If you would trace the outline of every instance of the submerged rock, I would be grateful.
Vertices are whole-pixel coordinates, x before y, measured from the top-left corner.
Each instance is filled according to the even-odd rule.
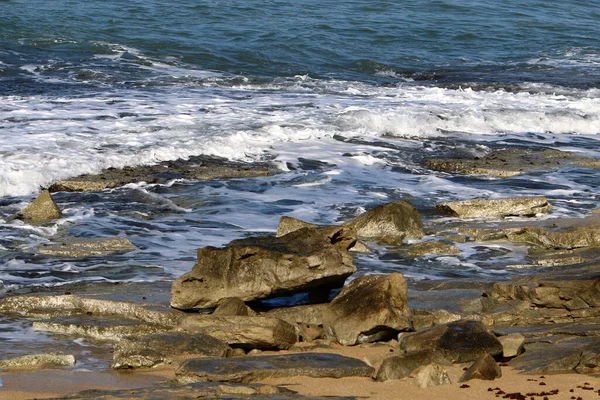
[[[0,369],[13,368],[35,368],[53,366],[71,366],[75,365],[75,357],[72,355],[53,353],[49,353],[45,354],[39,354],[27,355],[14,358],[0,360]]]
[[[415,207],[408,201],[403,200],[396,202],[381,205],[364,213],[351,221],[344,225],[355,229],[357,236],[361,238],[381,241],[388,244],[397,245],[401,244],[405,239],[420,239],[424,235],[421,217]]]
[[[217,359],[206,359],[198,358],[184,361],[176,373],[178,381],[184,383],[204,381],[239,382],[245,383],[258,381],[270,378],[277,378],[297,376],[302,376],[324,378],[338,378],[354,376],[365,377],[372,375],[373,368],[358,359],[327,353],[299,353],[294,354],[267,356],[249,356],[237,358]]]
[[[204,247],[198,250],[198,261],[190,271],[174,281],[172,288],[171,306],[178,309],[190,309],[198,307],[211,307],[217,305],[222,298],[237,297],[245,301],[312,290],[324,287],[329,288],[342,286],[346,278],[357,270],[348,249],[356,242],[355,234],[351,229],[340,227],[325,227],[323,228],[303,228],[278,238],[269,236],[255,237],[233,241],[225,248]]]
[[[276,318],[259,316],[222,316],[191,314],[183,319],[177,329],[190,333],[204,333],[220,340],[234,347],[240,347],[246,349],[287,349],[297,342],[296,330],[293,325]]]
[[[348,284],[332,301],[329,305],[326,324],[331,328],[335,337],[340,344],[349,345],[390,339],[396,337],[399,332],[413,329],[411,313],[407,301],[407,282],[401,273],[393,273],[388,275],[368,275],[357,278]]]
[[[545,197],[541,196],[535,197],[508,198],[498,199],[476,199],[441,203],[436,205],[436,209],[441,212],[455,217],[468,218],[500,218],[510,216],[535,216],[536,214],[549,212],[552,208]]]
[[[15,218],[24,220],[29,223],[39,224],[60,218],[62,214],[59,208],[53,199],[48,190],[43,190],[39,196],[31,203],[15,215]]]
[[[227,357],[231,349],[227,344],[211,336],[202,333],[192,334],[177,332],[168,332],[121,340],[115,344],[112,363],[111,367],[115,369],[152,367],[164,363],[171,363],[175,360],[179,359],[203,356],[208,357]]]
[[[549,170],[568,165],[577,165],[587,168],[600,168],[600,160],[592,158],[580,156],[572,153],[555,150],[511,149],[495,150],[483,157],[476,157],[469,159],[430,159],[425,162],[425,167],[435,170],[447,172],[474,175],[488,175],[500,178],[506,178],[520,175],[533,170]]]
[[[39,254],[58,257],[71,257],[75,258],[113,254],[120,254],[136,250],[138,249],[128,239],[115,237],[116,238],[69,238],[62,240],[59,244],[43,245],[35,250]]]
[[[499,356],[502,352],[502,346],[495,336],[489,333],[485,327],[481,322],[461,320],[443,325],[439,325],[419,332],[403,334],[399,341],[400,348],[406,351],[431,351],[438,352],[453,363],[462,363],[476,360],[482,354],[489,353],[494,356]]]
[[[463,382],[468,381],[473,379],[488,380],[494,380],[501,377],[502,373],[500,368],[494,359],[490,354],[486,353],[481,355],[475,361],[464,373],[459,380],[459,382]]]
[[[89,174],[55,182],[50,188],[51,192],[64,191],[72,192],[79,191],[96,191],[123,186],[130,183],[140,182],[155,183],[164,183],[174,179],[189,179],[198,180],[264,176],[271,175],[280,171],[274,166],[267,163],[247,163],[232,161],[223,158],[210,156],[195,156],[185,160],[166,161],[155,165],[118,168],[110,168],[99,174]]]

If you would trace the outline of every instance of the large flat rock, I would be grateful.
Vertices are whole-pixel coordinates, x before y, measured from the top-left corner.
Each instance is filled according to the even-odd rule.
[[[176,373],[178,381],[185,383],[204,381],[243,382],[254,382],[269,378],[276,378],[298,376],[304,376],[322,378],[338,378],[354,376],[370,377],[374,369],[358,359],[327,353],[301,353],[269,356],[252,356],[226,359],[204,358],[198,358],[184,361]]]

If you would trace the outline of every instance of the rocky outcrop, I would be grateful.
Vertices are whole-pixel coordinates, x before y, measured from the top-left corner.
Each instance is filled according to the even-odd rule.
[[[434,363],[442,365],[451,365],[453,364],[438,352],[426,350],[424,351],[415,351],[402,354],[397,356],[386,357],[381,364],[374,378],[378,381],[382,381],[402,379],[409,376],[419,368]]]
[[[399,339],[399,344],[401,349],[409,352],[416,351],[429,351],[438,352],[451,362],[456,363],[462,363],[476,360],[482,354],[489,353],[494,356],[499,356],[502,352],[502,346],[495,336],[489,333],[481,322],[462,320],[443,325],[439,325],[419,332],[403,334]]]
[[[211,336],[199,333],[193,335],[179,332],[169,332],[121,340],[114,345],[113,360],[111,367],[115,369],[121,369],[146,368],[165,363],[171,363],[178,359],[197,357],[227,357],[231,349],[227,344]]]
[[[278,378],[296,376],[303,376],[323,378],[339,378],[353,376],[370,376],[373,371],[372,367],[357,359],[328,353],[302,353],[296,354],[265,356],[249,356],[238,358],[216,359],[209,359],[197,358],[184,361],[176,372],[177,380],[183,383],[210,381],[233,382],[241,382],[245,383],[258,381],[270,378]]]
[[[422,220],[420,214],[410,202],[404,200],[381,205],[362,214],[344,225],[354,229],[358,237],[361,238],[380,241],[387,244],[398,245],[407,239],[418,239],[424,236]]]
[[[50,367],[71,366],[75,365],[75,357],[72,355],[53,353],[49,353],[45,354],[35,354],[22,356],[14,358],[0,360],[0,369],[17,368],[33,368]]]
[[[348,250],[357,240],[353,229],[338,227],[325,227],[323,228],[303,228],[278,238],[269,236],[256,237],[233,241],[225,248],[204,247],[198,250],[198,261],[190,271],[174,281],[172,288],[171,306],[178,309],[185,309],[216,306],[221,299],[229,297],[238,297],[245,301],[311,290],[324,287],[329,288],[342,286],[346,278],[356,270]]]
[[[488,175],[500,178],[506,178],[520,175],[533,170],[551,170],[562,166],[577,165],[587,168],[600,168],[600,160],[581,156],[572,153],[555,150],[511,149],[494,150],[483,157],[465,158],[429,159],[424,163],[427,168],[440,171],[472,175]]]
[[[201,333],[209,335],[222,341],[233,347],[248,349],[287,349],[297,342],[297,336],[294,326],[277,318],[259,316],[253,317],[235,316],[191,315],[183,318],[177,330],[190,333]]]
[[[57,257],[70,257],[74,258],[126,253],[138,249],[130,241],[124,238],[78,238],[70,237],[63,240],[56,244],[43,245],[35,250],[38,254]]]
[[[273,165],[266,163],[247,163],[231,161],[223,158],[210,156],[195,156],[188,159],[162,162],[156,165],[144,166],[135,166],[120,168],[110,168],[99,174],[89,174],[55,182],[50,188],[51,192],[65,191],[69,192],[86,191],[97,191],[109,188],[113,188],[136,182],[159,183],[164,183],[174,179],[184,179],[203,180],[221,178],[231,178],[265,176],[277,173],[278,169]]]
[[[494,359],[491,355],[486,353],[478,357],[475,361],[463,374],[459,380],[459,382],[463,382],[468,381],[473,379],[486,380],[494,380],[501,377],[502,373],[500,368]]]
[[[330,303],[326,319],[326,323],[340,344],[349,345],[390,339],[396,337],[399,332],[413,329],[411,313],[407,301],[407,286],[406,281],[402,274],[394,273],[387,275],[370,275],[357,278],[345,287]]]
[[[535,197],[508,198],[498,199],[477,199],[448,202],[437,204],[435,208],[441,213],[456,217],[465,218],[500,218],[510,216],[534,216],[537,214],[549,212],[552,208],[545,197],[541,196]]]
[[[15,215],[15,218],[20,219],[33,224],[39,224],[60,218],[62,215],[61,211],[50,194],[48,190],[43,190],[39,196],[31,203]]]

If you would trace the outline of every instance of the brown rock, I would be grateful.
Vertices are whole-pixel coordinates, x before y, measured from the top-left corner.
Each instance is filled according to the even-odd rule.
[[[22,356],[14,358],[0,360],[0,369],[19,368],[36,368],[54,366],[71,366],[75,365],[75,359],[73,355],[60,354],[56,353],[45,353],[43,354],[34,354]]]
[[[437,364],[430,364],[419,371],[415,377],[415,381],[416,385],[422,388],[434,387],[437,386],[451,384],[451,380],[446,370],[441,366]]]
[[[475,361],[464,373],[459,380],[459,382],[465,382],[473,379],[488,380],[493,380],[502,376],[502,373],[500,368],[494,359],[490,354],[486,353],[481,355]]]
[[[238,297],[244,301],[313,290],[320,287],[341,287],[346,278],[356,270],[348,250],[357,240],[352,229],[337,227],[303,228],[278,238],[269,236],[257,237],[233,241],[224,249],[209,247],[198,249],[198,261],[192,270],[176,280],[172,287],[171,306],[180,309],[215,306],[219,300],[228,297]]]
[[[435,241],[429,241],[417,243],[409,246],[406,254],[407,256],[416,257],[422,256],[430,254],[440,254],[457,255],[460,253],[458,248],[456,246],[439,241],[433,240]]]
[[[384,204],[366,212],[344,225],[354,228],[359,238],[378,240],[388,244],[397,245],[401,244],[405,239],[418,239],[424,236],[423,227],[420,215],[413,205],[407,201],[403,200],[397,202]]]
[[[350,345],[394,338],[401,331],[412,330],[412,316],[407,303],[407,286],[405,278],[399,273],[393,273],[388,275],[370,275],[357,278],[347,285],[330,304],[327,318],[327,322],[340,344]]]
[[[510,334],[498,337],[498,339],[502,345],[503,349],[503,357],[508,358],[514,357],[522,353],[524,348],[525,336],[519,333]]]
[[[57,257],[84,257],[113,254],[119,254],[137,250],[137,249],[128,239],[115,237],[116,238],[68,238],[61,241],[60,243],[51,245],[43,245],[35,251],[39,254]]]
[[[22,210],[16,214],[15,218],[21,219],[34,224],[39,224],[60,218],[62,214],[59,208],[53,199],[48,190],[43,190],[39,196],[31,203]]]
[[[450,361],[446,359],[439,353],[428,351],[417,351],[400,354],[402,355],[388,357],[384,359],[375,376],[375,380],[380,381],[395,380],[404,378],[409,376],[419,368],[434,363],[445,365],[453,365]]]
[[[277,229],[276,237],[280,237],[292,232],[296,231],[302,228],[317,228],[318,225],[310,223],[291,217],[283,216],[282,218],[281,216]]]
[[[231,316],[235,315],[242,316],[253,316],[257,314],[240,299],[236,297],[223,298],[225,299],[220,300],[216,308],[213,313],[213,315],[218,315]]]
[[[466,218],[500,218],[508,216],[535,216],[536,214],[549,212],[552,208],[545,197],[541,196],[535,197],[508,198],[498,199],[476,199],[441,203],[436,205],[436,209],[442,213],[457,217]]]

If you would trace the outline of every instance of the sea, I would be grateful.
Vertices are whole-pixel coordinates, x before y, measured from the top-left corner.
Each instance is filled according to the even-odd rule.
[[[482,156],[497,148],[556,149],[600,159],[600,4],[596,1],[415,0],[395,1],[265,0],[126,0],[0,0],[0,296],[79,283],[128,283],[169,282],[192,268],[199,246],[223,246],[233,239],[274,233],[283,214],[318,224],[340,224],[377,205],[403,199],[411,201],[423,215],[426,227],[447,221],[430,210],[439,201],[545,195],[555,208],[541,219],[583,217],[600,206],[599,171],[572,166],[548,171],[534,171],[508,179],[447,174],[425,168],[424,159],[448,156]],[[267,177],[201,181],[175,180],[159,185],[143,182],[94,193],[55,193],[63,218],[39,226],[10,218],[54,181],[113,167],[143,165],[209,154],[240,162],[272,161],[282,173]],[[358,274],[401,272],[411,281],[464,278],[503,279],[532,270],[514,267],[526,263],[526,248],[514,244],[457,243],[461,254],[406,258],[394,249],[371,242],[373,252],[355,257]],[[125,254],[74,259],[36,255],[35,248],[66,235],[91,238],[120,236],[129,239],[139,250]],[[3,325],[0,341],[12,341],[23,332]]]

